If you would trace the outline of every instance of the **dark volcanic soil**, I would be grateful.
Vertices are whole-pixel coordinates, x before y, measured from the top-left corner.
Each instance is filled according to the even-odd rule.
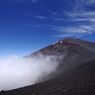
[[[87,64],[87,65],[83,67],[76,70],[73,70],[71,73],[64,76],[60,75],[62,76],[56,78],[56,79],[51,80],[41,83],[35,85],[29,86],[22,88],[10,91],[2,92],[1,91],[0,95],[95,95],[95,61],[93,61],[88,63]]]

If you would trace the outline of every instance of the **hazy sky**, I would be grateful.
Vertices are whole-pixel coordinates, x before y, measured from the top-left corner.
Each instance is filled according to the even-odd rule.
[[[31,53],[44,47],[58,40],[66,38],[72,38],[72,37],[90,41],[95,42],[95,0],[0,0],[0,57],[3,57],[9,55],[14,55],[23,56],[27,54]]]

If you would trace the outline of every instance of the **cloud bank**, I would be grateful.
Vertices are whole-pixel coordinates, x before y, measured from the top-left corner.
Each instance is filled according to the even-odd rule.
[[[53,56],[46,56],[41,55],[31,58],[23,58],[16,56],[12,56],[5,58],[0,58],[0,91],[3,90],[9,90],[17,88],[22,87],[29,85],[31,85],[39,82],[39,80],[40,80],[54,71],[55,71],[58,65],[58,63],[55,57]]]

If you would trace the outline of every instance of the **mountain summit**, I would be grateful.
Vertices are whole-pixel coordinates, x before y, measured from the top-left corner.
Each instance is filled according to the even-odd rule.
[[[67,39],[63,39],[52,44],[44,48],[43,48],[40,50],[32,54],[31,54],[27,56],[35,55],[40,52],[41,53],[45,55],[54,55],[58,54],[56,55],[64,53],[70,49],[71,47],[71,49],[75,49],[80,52],[82,51],[78,50],[79,48],[83,49],[84,48],[93,52],[95,52],[95,43],[90,42],[81,40],[80,39],[70,38],[65,38]]]
[[[59,61],[59,65],[56,71],[52,73],[52,74],[48,76],[50,78],[48,78],[43,82],[33,85],[22,88],[17,89],[15,90],[3,92],[0,93],[0,95],[95,95],[95,43],[90,42],[81,40],[79,39],[71,38],[67,38],[56,42],[46,47],[39,50],[38,51],[24,57],[29,57],[38,56],[36,55],[42,54],[45,56],[47,55],[56,56],[57,60]]]
[[[40,51],[34,52],[34,53],[27,56],[28,57],[36,56],[40,53],[44,55],[51,55],[59,57],[61,56],[62,59],[60,60],[61,68],[63,68],[62,65],[64,66],[65,64],[65,67],[69,67],[70,69],[76,67],[78,67],[80,65],[86,64],[86,63],[95,59],[95,43],[90,42],[81,40],[80,39],[70,38],[65,38],[67,39],[63,39],[56,42],[46,47],[39,50]]]

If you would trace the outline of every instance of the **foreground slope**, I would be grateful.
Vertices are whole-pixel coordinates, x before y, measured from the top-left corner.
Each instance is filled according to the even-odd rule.
[[[86,67],[81,68],[77,70],[75,71],[77,72],[72,72],[68,75],[64,76],[64,77],[62,76],[58,78],[51,80],[45,82],[30,86],[14,90],[5,92],[1,92],[0,95],[95,95],[95,61],[93,61],[88,64],[92,64],[91,65],[87,65]]]
[[[20,88],[15,90],[7,91],[4,92],[3,90],[0,94],[1,95],[95,95],[95,43],[84,41],[78,39],[68,38],[59,41],[36,52],[25,57],[32,57],[37,55],[40,53],[44,54],[45,55],[53,55],[58,57],[59,62],[59,66],[57,69],[56,73],[53,74],[55,75],[51,75],[49,79],[41,83],[30,86],[24,87],[25,88]],[[61,60],[60,58],[61,55]]]

